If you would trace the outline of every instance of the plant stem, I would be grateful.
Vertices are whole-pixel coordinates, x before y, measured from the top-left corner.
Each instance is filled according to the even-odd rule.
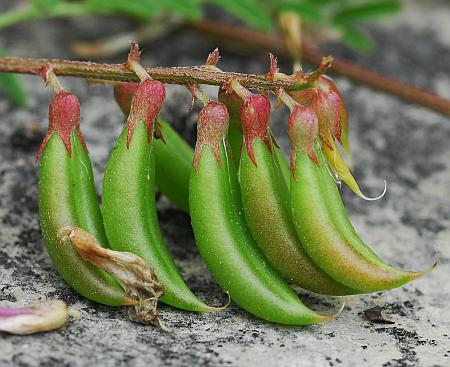
[[[290,11],[283,11],[279,13],[277,18],[279,27],[281,30],[285,45],[286,48],[290,54],[291,58],[293,62],[293,72],[302,71],[301,61],[302,45],[302,22],[300,17],[297,13]]]
[[[427,91],[388,77],[379,74],[367,69],[350,63],[340,59],[335,58],[331,67],[331,71],[342,75],[352,80],[366,85],[372,88],[386,92],[411,103],[415,103],[429,108],[446,116],[450,116],[450,100],[446,99]],[[284,55],[289,57],[290,55],[281,37],[275,34],[265,34],[242,27],[230,26],[213,21],[205,20],[201,21],[186,23],[186,27],[212,37],[216,40],[232,42],[241,46],[241,48],[247,52],[257,51],[262,52],[272,52],[278,55]],[[304,38],[302,45],[302,55],[303,59],[317,65],[324,56]]]
[[[273,80],[266,75],[247,74],[232,72],[224,72],[218,69],[197,67],[167,67],[145,68],[146,72],[154,79],[164,83],[185,85],[204,84],[222,86],[232,79],[238,81],[245,87],[249,88],[275,91],[278,87],[289,91],[300,90],[310,87],[310,83],[314,81],[330,67],[329,58],[325,58],[318,69],[297,78],[285,78],[277,80]],[[0,72],[31,74],[41,74],[43,68],[50,67],[56,76],[68,76],[111,81],[139,81],[138,76],[123,64],[110,64],[51,59],[11,58],[0,58]]]

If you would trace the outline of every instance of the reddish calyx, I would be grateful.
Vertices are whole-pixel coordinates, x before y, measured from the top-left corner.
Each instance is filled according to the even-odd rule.
[[[334,129],[337,134],[337,128],[339,128],[339,137],[335,136],[338,141],[348,153],[348,144],[347,140],[348,136],[347,137],[348,131],[348,115],[347,111],[342,94],[339,91],[332,79],[325,75],[323,75],[320,81],[321,81],[322,85],[328,87],[330,91],[336,94],[339,101],[336,107],[338,110],[337,114],[339,118],[339,126],[337,126],[337,121],[335,121]]]
[[[342,135],[343,125],[346,129],[347,123],[347,113],[343,99],[337,88],[332,80],[325,76],[321,76],[315,83],[314,87],[301,91],[289,92],[289,94],[294,100],[303,105],[311,107],[315,112],[318,119],[320,140],[332,150],[334,145],[329,138],[333,136],[337,141],[342,144]]]
[[[257,165],[253,149],[253,143],[256,138],[260,138],[264,142],[271,153],[270,138],[268,129],[269,123],[271,106],[268,97],[263,95],[251,95],[245,99],[241,109],[240,118],[242,125],[244,140],[248,154],[255,166]]]
[[[151,141],[153,125],[157,116],[159,113],[165,98],[165,90],[164,86],[161,82],[150,79],[148,79],[141,82],[136,89],[133,95],[131,103],[131,108],[127,119],[128,125],[127,148],[129,146],[134,130],[138,122],[143,121],[147,128],[148,138],[148,142]]]
[[[140,83],[130,82],[120,82],[114,85],[114,96],[115,100],[119,106],[125,116],[126,116],[130,113],[132,97]]]
[[[291,161],[290,161],[292,173],[295,180],[297,179],[295,168],[296,153],[299,151],[305,152],[316,165],[319,165],[317,157],[314,148],[314,143],[318,136],[318,117],[312,108],[299,105],[295,105],[291,112],[288,122],[288,132],[291,145]]]
[[[197,139],[194,157],[194,169],[197,171],[202,150],[204,145],[208,145],[211,149],[217,160],[219,165],[221,164],[220,151],[220,145],[227,135],[229,119],[228,111],[225,105],[211,100],[205,107],[203,107],[199,114],[197,125]]]
[[[68,92],[62,91],[55,96],[52,101],[49,108],[49,125],[47,133],[40,147],[36,157],[36,161],[38,160],[53,133],[57,133],[61,138],[70,156],[72,156],[71,135],[74,130],[75,130],[79,137],[81,142],[86,150],[87,152],[87,148],[82,134],[80,130],[80,104],[78,98],[74,95]]]

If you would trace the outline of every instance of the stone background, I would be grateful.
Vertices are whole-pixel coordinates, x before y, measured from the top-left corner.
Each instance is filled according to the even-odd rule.
[[[420,270],[429,265],[437,254],[441,265],[428,276],[400,289],[378,294],[352,297],[339,318],[324,325],[300,328],[288,328],[269,324],[254,318],[233,305],[222,313],[198,315],[161,306],[161,317],[176,330],[171,334],[129,322],[124,309],[114,309],[91,303],[72,292],[54,270],[44,249],[40,232],[37,205],[37,167],[34,160],[41,137],[26,137],[24,125],[33,122],[45,131],[50,92],[38,78],[29,76],[23,78],[31,100],[27,109],[14,108],[0,93],[0,305],[17,305],[52,298],[61,298],[81,313],[81,318],[54,332],[26,337],[0,334],[0,366],[123,366],[160,365],[183,366],[199,365],[296,366],[450,366],[450,291],[449,287],[450,253],[450,124],[447,118],[423,108],[411,105],[340,78],[336,78],[348,104],[355,166],[354,174],[369,196],[379,193],[385,178],[388,183],[388,194],[377,202],[363,202],[344,188],[343,195],[352,218],[362,237],[394,265]],[[329,52],[369,67],[379,72],[431,90],[450,99],[450,5],[447,1],[421,2],[410,3],[400,17],[365,28],[376,41],[376,52],[368,56],[359,55],[339,45],[329,45]],[[86,18],[76,20],[54,20],[29,23],[0,32],[0,46],[14,56],[70,58],[69,47],[72,41],[94,39],[131,28],[127,22],[113,18]],[[62,84],[78,95],[82,104],[82,128],[89,146],[99,188],[108,155],[121,128],[122,116],[112,100],[111,88],[103,86],[89,86],[81,80],[65,79]],[[210,304],[222,304],[226,298],[210,277],[196,249],[188,217],[161,198],[158,203],[161,226],[174,257],[190,287]],[[144,45],[143,65],[199,65],[216,44],[187,31],[171,34],[156,42]],[[189,111],[189,96],[182,87],[169,87],[164,115],[192,143],[197,110]],[[265,56],[241,56],[225,51],[220,65],[223,69],[247,72],[267,72],[268,62]],[[396,321],[393,325],[372,324],[363,316],[363,310],[379,305]],[[286,128],[286,111],[273,113],[273,124],[283,147],[287,149]],[[301,298],[312,307],[326,309],[339,303],[302,293]],[[288,71],[288,64],[281,61],[282,71]]]

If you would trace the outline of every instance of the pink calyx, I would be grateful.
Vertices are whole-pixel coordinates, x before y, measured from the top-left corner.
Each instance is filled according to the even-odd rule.
[[[263,95],[251,95],[245,99],[241,109],[240,117],[242,125],[244,140],[249,156],[256,167],[257,163],[254,154],[253,147],[253,143],[256,138],[262,139],[271,153],[270,138],[268,129],[269,125],[271,105],[267,96]]]
[[[330,141],[330,137],[334,137],[338,142],[342,144],[342,135],[346,134],[347,120],[347,113],[343,99],[334,82],[328,77],[322,75],[315,83],[313,87],[305,90],[290,92],[288,93],[294,100],[303,105],[311,107],[317,113],[319,128],[319,136],[322,142],[332,149],[334,143]],[[346,139],[346,135],[343,137]]]
[[[194,169],[197,171],[202,150],[204,145],[208,145],[210,147],[218,162],[219,166],[221,165],[220,150],[220,145],[227,135],[229,119],[228,111],[224,104],[210,100],[202,109],[199,114],[197,126],[197,139],[194,157]]]
[[[78,98],[73,94],[61,90],[53,99],[49,108],[49,125],[47,133],[40,147],[36,157],[36,161],[38,160],[53,133],[57,133],[61,138],[70,156],[72,156],[71,136],[73,131],[77,133],[84,148],[87,149],[83,136],[80,130],[80,104]]]
[[[295,105],[291,112],[288,122],[288,132],[291,145],[291,155],[290,164],[294,179],[297,179],[295,167],[295,163],[297,151],[305,152],[314,163],[318,166],[319,164],[317,156],[314,149],[314,145],[315,141],[318,137],[318,119],[316,114],[312,108],[299,105]]]
[[[152,79],[148,79],[141,82],[136,89],[132,98],[130,112],[127,120],[128,124],[127,147],[129,147],[134,130],[138,122],[143,121],[147,128],[148,142],[150,142],[152,135],[153,124],[162,107],[165,97],[165,89],[163,83]]]

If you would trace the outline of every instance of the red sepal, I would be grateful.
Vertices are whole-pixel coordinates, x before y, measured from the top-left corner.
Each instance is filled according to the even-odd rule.
[[[255,138],[261,138],[271,153],[270,138],[268,132],[271,106],[268,97],[264,95],[253,95],[246,98],[242,106],[240,115],[245,143],[248,154],[255,166],[257,165],[252,146]]]
[[[319,166],[318,159],[314,149],[314,143],[318,136],[318,117],[312,108],[299,105],[296,105],[292,110],[288,122],[288,132],[291,145],[291,169],[294,177],[296,180],[295,161],[297,151],[305,152],[314,163]]]
[[[221,165],[220,150],[220,145],[227,135],[229,119],[228,111],[225,105],[211,100],[205,107],[203,107],[199,114],[197,125],[197,139],[194,156],[194,168],[196,172],[204,144],[210,146],[218,162],[219,166]]]
[[[40,147],[36,157],[36,161],[38,160],[53,133],[59,134],[70,156],[72,156],[71,135],[74,129],[78,135],[83,146],[87,150],[85,142],[80,130],[80,104],[78,99],[74,94],[63,91],[54,96],[49,108],[49,125],[47,133]]]
[[[128,148],[135,128],[138,122],[143,121],[147,127],[148,141],[149,143],[151,138],[153,125],[155,119],[159,113],[165,98],[165,90],[164,86],[161,82],[150,79],[147,79],[140,83],[135,92],[132,99],[130,112],[127,120],[128,124],[127,146]]]

